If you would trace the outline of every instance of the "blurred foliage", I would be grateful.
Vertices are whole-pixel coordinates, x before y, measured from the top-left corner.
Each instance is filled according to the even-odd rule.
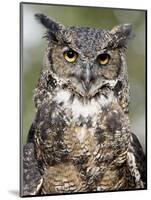
[[[34,104],[32,100],[34,88],[35,88],[38,80],[43,59],[43,53],[47,44],[47,43],[42,37],[45,30],[37,22],[34,18],[34,13],[43,13],[53,19],[67,26],[82,26],[99,27],[107,29],[111,29],[114,25],[125,23],[132,23],[134,32],[136,36],[133,40],[129,42],[127,53],[127,60],[129,77],[131,88],[131,95],[130,114],[132,125],[132,129],[138,136],[144,147],[145,141],[145,82],[145,16],[145,11],[131,10],[120,9],[104,8],[80,7],[60,6],[29,4],[24,4],[23,7],[23,142],[25,143],[28,132],[35,115],[35,111]]]

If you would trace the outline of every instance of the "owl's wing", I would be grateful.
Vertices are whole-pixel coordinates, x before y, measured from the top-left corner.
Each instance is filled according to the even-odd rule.
[[[138,139],[135,134],[131,133],[130,140],[130,142],[128,154],[128,163],[131,174],[134,177],[137,189],[138,188],[146,188],[147,182],[147,178],[146,161],[146,157],[144,153],[141,145]]]
[[[38,168],[38,164],[35,158],[34,149],[34,144],[31,142],[25,145],[23,149],[23,196],[29,196],[38,194],[41,188],[43,180]]]
[[[27,143],[33,143],[34,141],[34,135],[36,131],[36,127],[35,123],[32,123],[31,128],[30,126],[29,132],[27,138]]]

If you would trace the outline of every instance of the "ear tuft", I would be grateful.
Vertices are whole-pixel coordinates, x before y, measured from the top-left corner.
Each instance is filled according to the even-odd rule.
[[[54,33],[59,31],[59,24],[54,21],[53,21],[43,14],[35,14],[36,19],[46,28],[50,30]]]
[[[132,25],[130,24],[123,24],[121,25],[120,25],[113,27],[111,31],[109,32],[112,34],[116,34],[121,33],[125,36],[129,36],[128,37],[131,35],[132,31]]]
[[[113,27],[111,31],[110,30],[111,37],[112,35],[112,40],[115,40],[111,42],[116,43],[117,43],[117,46],[127,46],[127,44],[128,40],[133,38],[134,37],[134,33],[132,31],[132,25],[130,24],[123,24],[121,25],[120,25]]]
[[[125,24],[121,26],[121,32],[128,38],[126,39],[131,39],[133,34],[132,31],[132,24]]]

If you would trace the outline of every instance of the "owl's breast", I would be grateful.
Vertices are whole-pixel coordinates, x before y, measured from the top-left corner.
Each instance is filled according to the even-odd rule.
[[[96,130],[97,122],[100,117],[102,110],[101,101],[100,103],[97,99],[93,99],[86,103],[83,102],[75,96],[74,99],[71,99],[71,93],[66,90],[61,89],[57,92],[53,99],[56,103],[56,105],[62,105],[59,108],[63,114],[63,119],[68,119],[62,131],[63,142],[65,145],[69,154],[69,157],[74,160],[78,160],[81,156],[87,158],[94,155],[95,153],[97,148],[98,142],[96,134],[95,135]],[[105,100],[102,104],[106,104]]]
[[[86,128],[85,126],[83,127],[74,126],[72,127],[68,127],[64,132],[64,142],[66,145],[71,159],[76,160],[81,157],[89,158],[90,157],[94,154],[95,154],[97,146],[97,141],[95,137],[94,136],[94,129],[92,128]]]
[[[107,97],[101,95],[97,98],[93,98],[85,103],[83,102],[77,97],[72,98],[72,94],[67,90],[59,89],[53,99],[56,103],[56,105],[60,105],[59,108],[60,109],[59,113],[63,113],[63,119],[67,119],[66,124],[62,132],[63,137],[63,141],[67,147],[67,151],[70,152],[71,157],[74,158],[85,155],[95,157],[99,149],[103,149],[105,145],[102,147],[105,142],[108,143],[113,140],[113,134],[108,133],[115,130],[109,130],[110,124],[115,122],[120,119],[113,112],[113,117],[110,116],[110,112],[115,109],[112,105],[117,103],[117,101],[112,93]],[[108,106],[109,110],[106,109]],[[116,124],[118,125],[118,121]],[[116,128],[116,126],[112,128]]]

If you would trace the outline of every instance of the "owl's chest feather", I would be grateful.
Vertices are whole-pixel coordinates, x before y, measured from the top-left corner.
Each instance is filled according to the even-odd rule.
[[[61,104],[60,110],[61,109],[65,119],[67,118],[68,120],[65,127],[63,132],[64,142],[67,147],[68,150],[71,154],[72,158],[76,158],[75,159],[81,155],[85,155],[95,157],[98,152],[97,152],[100,147],[100,143],[105,142],[112,140],[112,134],[111,134],[107,136],[107,130],[101,133],[103,129],[99,128],[99,132],[97,132],[98,128],[98,126],[105,126],[106,122],[102,122],[105,120],[104,116],[108,113],[104,114],[104,108],[108,106],[109,106],[116,101],[112,93],[108,96],[108,98],[101,95],[96,99],[94,98],[90,100],[86,103],[81,102],[81,100],[76,97],[75,97],[71,101],[71,94],[69,91],[63,90],[62,89],[58,91],[54,97],[54,100],[58,106],[59,105]],[[105,148],[105,146],[101,148]]]
[[[86,123],[88,120],[88,118],[93,118],[93,121],[97,119],[95,118],[102,112],[102,108],[106,106],[114,101],[114,97],[112,93],[108,98],[107,98],[102,95],[101,94],[99,98],[93,98],[85,103],[81,101],[78,97],[74,97],[72,100],[72,95],[69,91],[61,89],[60,88],[54,97],[54,102],[55,100],[57,104],[62,104],[62,110],[64,110],[67,115],[70,115],[70,120],[71,118],[72,123],[80,121],[82,116],[82,118]]]
[[[61,109],[63,110],[64,114],[68,119],[67,126],[66,125],[63,135],[64,133],[64,142],[67,146],[69,152],[74,152],[74,153],[73,157],[77,157],[83,154],[85,154],[91,151],[92,153],[92,142],[94,139],[95,126],[96,124],[98,114],[101,112],[101,107],[98,101],[92,100],[86,104],[82,103],[78,98],[74,98],[71,102],[71,94],[67,91],[63,90],[59,90],[54,98],[57,104],[62,104]],[[94,147],[93,150],[94,152]]]

